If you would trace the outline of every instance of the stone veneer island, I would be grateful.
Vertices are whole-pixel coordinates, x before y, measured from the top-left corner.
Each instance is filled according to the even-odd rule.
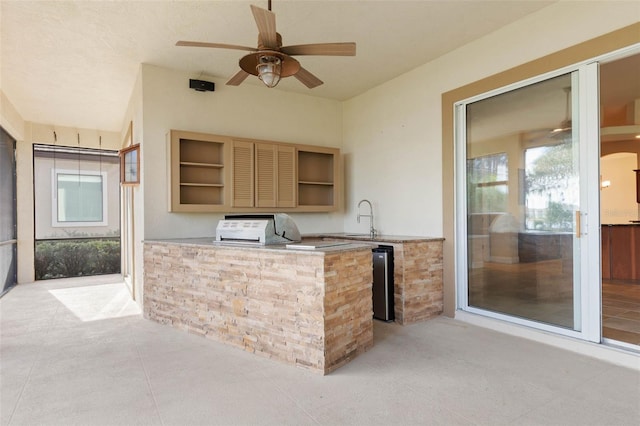
[[[427,320],[439,315],[443,312],[443,238],[435,237],[380,235],[372,239],[363,234],[335,233],[331,234],[320,234],[306,235],[305,238],[315,239],[348,241],[356,243],[369,244],[373,247],[381,245],[393,246],[394,251],[394,304],[395,322],[402,325],[410,324]]]
[[[372,303],[372,263],[370,245],[348,244],[313,250],[295,250],[280,246],[230,246],[213,244],[212,238],[151,241],[144,241],[144,317],[261,355],[326,374],[343,365],[373,345]]]

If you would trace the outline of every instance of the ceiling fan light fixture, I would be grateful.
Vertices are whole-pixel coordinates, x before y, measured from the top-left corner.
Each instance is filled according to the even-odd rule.
[[[571,120],[566,119],[568,120],[563,120],[560,124],[560,126],[552,130],[551,133],[556,133],[565,132],[571,130],[572,126],[572,124]]]
[[[258,64],[256,67],[257,72],[260,79],[267,87],[272,88],[276,86],[280,82],[282,67],[282,60],[278,56],[272,55],[261,55],[259,59]]]

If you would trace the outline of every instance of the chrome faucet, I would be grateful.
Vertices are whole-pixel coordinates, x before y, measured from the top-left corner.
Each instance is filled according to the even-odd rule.
[[[370,238],[373,239],[376,237],[377,233],[376,229],[374,227],[374,218],[372,205],[370,201],[366,199],[362,199],[358,204],[357,222],[360,223],[360,218],[363,217],[369,217],[370,219]],[[363,203],[367,203],[369,205],[370,213],[371,214],[366,215],[360,213],[360,207]]]

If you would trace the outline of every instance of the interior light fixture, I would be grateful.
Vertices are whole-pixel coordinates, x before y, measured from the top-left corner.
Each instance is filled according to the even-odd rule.
[[[609,180],[603,180],[601,183],[601,187],[602,189],[610,187],[611,183],[611,181]]]
[[[640,139],[640,134],[639,134],[635,136],[636,139]]]
[[[259,59],[258,64],[256,67],[257,72],[260,79],[267,87],[272,88],[276,86],[279,82],[281,77],[282,61],[278,56],[272,55],[262,55]]]

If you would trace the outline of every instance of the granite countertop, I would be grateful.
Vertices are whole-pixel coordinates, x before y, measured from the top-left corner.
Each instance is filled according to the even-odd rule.
[[[441,237],[409,236],[387,235],[378,235],[372,239],[370,238],[369,234],[361,233],[354,233],[345,232],[341,233],[319,233],[302,235],[303,242],[309,239],[323,239],[327,238],[334,239],[339,239],[362,242],[381,243],[395,243],[418,242],[443,241],[445,239]]]
[[[302,243],[264,245],[226,242],[216,242],[214,237],[201,237],[199,238],[156,239],[145,240],[144,243],[154,243],[201,246],[213,248],[230,249],[257,250],[262,250],[302,253],[328,253],[367,249],[371,249],[371,245],[354,242],[352,243],[347,242],[333,243],[327,241],[323,241],[318,238],[314,239],[305,238]]]

